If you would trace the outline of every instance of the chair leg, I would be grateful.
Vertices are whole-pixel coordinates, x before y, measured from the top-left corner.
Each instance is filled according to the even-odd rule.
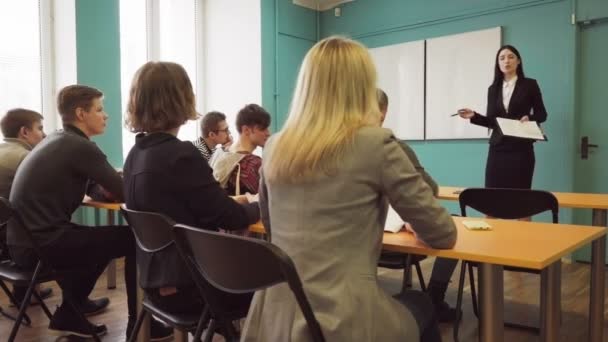
[[[205,333],[204,342],[211,342],[216,328],[217,323],[215,319],[212,318],[210,321],[209,325]]]
[[[462,318],[462,302],[463,296],[464,284],[466,269],[466,261],[461,261],[461,267],[459,279],[459,283],[457,296],[456,311],[456,319],[453,326],[453,338],[455,342],[459,341],[458,335],[459,333],[459,324]]]
[[[41,262],[38,262],[32,276],[32,279],[27,289],[24,297],[20,305],[19,311],[15,322],[12,329],[9,337],[8,342],[13,342],[15,339],[22,321],[25,315],[26,309],[29,304],[36,282],[38,276],[41,271],[42,267]]]
[[[4,316],[5,317],[14,321],[17,319],[13,316],[5,312],[1,306],[0,307],[0,315]]]
[[[10,290],[3,281],[0,281],[0,286],[3,290],[7,296],[9,300],[9,302],[14,303],[18,303],[18,302]],[[31,320],[27,314],[26,312],[24,315],[25,325],[31,325]],[[0,310],[4,316],[11,318],[16,321],[16,318],[12,318],[13,316],[7,314]]]
[[[473,270],[473,266],[469,263],[467,262],[469,270],[469,279],[470,283],[472,300],[473,310],[476,317],[479,318],[479,313],[478,309],[477,296],[475,284],[475,278]]]
[[[426,285],[424,279],[420,264],[419,263],[417,260],[415,263],[414,261],[414,265],[416,269],[418,278],[420,285],[422,291],[425,292],[427,291]]]
[[[136,339],[138,335],[144,320],[149,313],[142,307],[141,311],[139,314],[134,327],[129,337],[128,342],[134,342]]]
[[[205,306],[204,310],[200,318],[194,335],[193,336],[193,341],[196,342],[200,342],[201,340],[201,336],[205,326],[209,321],[210,317],[210,311],[208,307],[209,306]]]
[[[45,313],[49,320],[52,318],[52,315],[50,311],[42,298],[36,290],[35,291],[34,289],[33,294],[36,298],[40,304],[40,305]]]
[[[406,293],[407,289],[411,287],[411,284],[409,283],[411,276],[411,272],[412,258],[411,254],[407,254],[405,257],[405,265],[403,275],[403,279],[402,283],[401,294]]]

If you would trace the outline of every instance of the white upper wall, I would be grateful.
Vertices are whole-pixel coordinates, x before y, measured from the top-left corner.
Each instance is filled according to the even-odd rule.
[[[244,0],[206,0],[204,11],[204,34],[203,38],[204,54],[203,60],[204,65],[202,89],[198,92],[204,96],[198,100],[203,102],[204,112],[215,110],[225,113],[234,138],[237,139],[235,121],[237,112],[246,104],[251,103],[261,104],[262,99],[261,44],[261,8],[260,1]]]

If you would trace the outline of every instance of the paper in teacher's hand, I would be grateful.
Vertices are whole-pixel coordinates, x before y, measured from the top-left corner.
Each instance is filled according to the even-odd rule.
[[[391,206],[389,206],[386,221],[384,228],[384,231],[388,231],[394,233],[398,232],[401,230],[405,223],[401,218]]]
[[[481,220],[464,220],[462,222],[465,227],[470,230],[491,230],[491,226],[486,222]]]
[[[539,140],[545,141],[546,137],[545,136],[536,122],[532,121],[528,121],[522,122],[519,120],[515,120],[502,118],[498,117],[500,118],[496,118],[499,128],[503,135],[508,136],[526,139]]]

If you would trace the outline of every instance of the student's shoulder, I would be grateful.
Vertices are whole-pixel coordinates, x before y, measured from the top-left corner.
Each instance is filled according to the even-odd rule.
[[[373,126],[367,126],[359,129],[355,134],[355,141],[364,143],[369,145],[376,144],[383,144],[391,142],[398,142],[398,141],[391,130],[386,128]]]

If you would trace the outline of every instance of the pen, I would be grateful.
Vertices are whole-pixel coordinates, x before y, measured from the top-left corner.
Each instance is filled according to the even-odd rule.
[[[459,115],[459,113],[455,113],[453,114],[449,115],[452,117]]]

